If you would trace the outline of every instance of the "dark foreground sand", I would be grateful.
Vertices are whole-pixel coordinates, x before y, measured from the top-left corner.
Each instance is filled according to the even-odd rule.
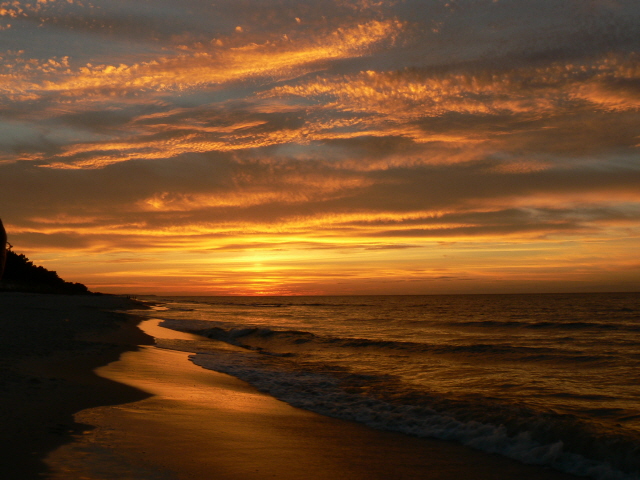
[[[46,335],[32,341],[20,340],[32,353],[16,352],[16,343],[2,355],[3,383],[11,384],[11,394],[2,400],[2,416],[9,421],[2,434],[2,474],[10,464],[11,474],[2,478],[21,480],[35,478],[38,471],[47,472],[44,478],[59,480],[78,479],[160,479],[164,480],[217,479],[221,480],[284,479],[354,479],[533,479],[557,480],[575,478],[537,467],[524,465],[450,443],[373,430],[358,424],[324,417],[289,406],[259,392],[235,378],[199,368],[188,361],[186,353],[149,346],[147,337],[131,328],[135,320],[99,312],[115,299],[111,298],[98,305],[67,296],[41,303],[38,296],[0,297],[0,301],[22,311],[22,321],[2,322],[2,347],[7,346],[8,325],[24,333],[24,326],[37,327],[47,318],[58,326],[48,331],[60,342],[48,353]],[[180,338],[182,334],[157,327],[154,322],[143,322],[142,327],[155,337]],[[91,368],[113,362],[96,370],[100,376],[91,374]],[[83,340],[71,339],[78,331]],[[131,345],[146,344],[135,351]],[[96,327],[87,317],[98,319]]]
[[[138,344],[153,342],[136,327],[138,321],[129,315],[112,313],[117,309],[125,309],[135,304],[126,298],[111,296],[82,296],[0,293],[0,478],[7,480],[28,480],[41,477],[48,470],[42,460],[49,451],[71,440],[73,434],[90,428],[75,422],[73,415],[80,410],[100,405],[129,402],[142,399],[149,395],[131,387],[99,377],[93,373],[93,369],[118,359],[122,352],[135,349]]]

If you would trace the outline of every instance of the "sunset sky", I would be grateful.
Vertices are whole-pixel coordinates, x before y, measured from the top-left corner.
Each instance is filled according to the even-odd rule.
[[[606,291],[640,291],[640,2],[633,0],[33,0],[0,1],[0,213],[15,251],[75,282],[101,292],[141,294],[408,294]]]

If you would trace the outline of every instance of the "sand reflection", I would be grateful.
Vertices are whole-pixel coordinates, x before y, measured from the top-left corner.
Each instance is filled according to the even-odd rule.
[[[93,427],[73,442],[54,451],[47,459],[53,480],[110,480],[265,479],[300,480],[350,479],[355,480],[436,478],[441,479],[473,478],[478,479],[566,479],[570,477],[487,455],[450,443],[414,438],[395,433],[375,431],[361,425],[325,417],[295,408],[257,391],[246,383],[229,376],[197,367],[188,360],[189,353],[144,345],[139,351],[124,353],[120,360],[97,370],[98,375],[138,388],[151,396],[135,403],[89,409],[76,414],[76,421]],[[210,342],[199,337],[162,328],[155,319],[141,324],[142,330],[158,339]],[[220,343],[219,348],[237,348]]]

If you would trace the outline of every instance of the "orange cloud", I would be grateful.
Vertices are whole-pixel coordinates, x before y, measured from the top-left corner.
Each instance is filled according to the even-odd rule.
[[[292,77],[307,72],[307,68],[316,63],[364,55],[376,44],[382,41],[391,41],[402,29],[402,24],[395,20],[371,21],[337,29],[324,37],[301,40],[295,43],[284,40],[259,44],[254,43],[228,48],[214,47],[188,53],[184,53],[129,65],[123,63],[116,65],[102,64],[98,65],[88,64],[77,71],[68,70],[68,63],[54,59],[43,61],[24,61],[23,76],[7,78],[6,93],[29,91],[33,95],[40,96],[53,93],[86,101],[86,96],[90,94],[107,100],[111,94],[125,95],[130,92],[149,92],[176,91],[213,86],[255,77]],[[46,78],[39,84],[35,79],[36,74],[55,74],[54,78]],[[25,79],[27,72],[34,80]]]
[[[302,203],[313,200],[318,201],[342,191],[350,191],[355,188],[360,188],[372,184],[371,180],[354,178],[317,178],[298,176],[290,176],[278,183],[285,188],[275,189],[265,186],[238,188],[231,192],[220,192],[213,194],[179,194],[167,192],[158,193],[149,198],[143,200],[138,204],[143,211],[189,211],[206,208],[225,207],[245,207],[276,202],[281,203]]]
[[[297,96],[307,99],[325,100],[323,108],[351,112],[376,113],[398,122],[424,117],[438,116],[452,112],[470,114],[497,114],[501,113],[518,114],[524,113],[537,116],[552,114],[568,99],[588,100],[597,105],[606,105],[613,102],[620,109],[638,109],[638,93],[631,89],[607,87],[606,81],[616,82],[620,80],[637,81],[640,77],[640,69],[634,55],[627,57],[609,57],[590,65],[561,64],[540,68],[522,68],[506,71],[489,71],[474,73],[456,73],[433,75],[418,71],[385,72],[367,71],[355,75],[335,77],[325,77],[296,85],[277,86],[262,95],[266,97]]]

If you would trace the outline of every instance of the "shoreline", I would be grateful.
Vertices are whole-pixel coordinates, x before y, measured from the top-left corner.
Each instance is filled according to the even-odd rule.
[[[0,293],[0,380],[5,394],[0,398],[3,426],[0,441],[4,478],[11,480],[74,480],[81,477],[96,480],[145,479],[186,480],[214,477],[218,480],[264,480],[277,477],[281,480],[347,478],[351,480],[404,479],[452,480],[462,478],[478,480],[568,480],[577,478],[541,467],[528,465],[449,442],[372,429],[361,424],[327,417],[291,406],[261,392],[237,378],[196,366],[188,358],[189,352],[156,347],[154,338],[181,338],[207,342],[211,340],[160,327],[124,311],[141,305],[121,296],[77,296]],[[236,348],[221,343],[218,348]]]
[[[189,360],[190,352],[144,345],[139,350],[124,353],[119,360],[97,370],[99,375],[147,392],[148,398],[124,405],[104,406],[85,410],[76,415],[81,421],[95,425],[95,429],[54,451],[47,460],[54,472],[51,480],[67,480],[74,478],[113,480],[120,478],[182,480],[213,478],[217,480],[262,480],[277,478],[282,480],[346,478],[353,480],[413,479],[448,480],[467,478],[478,480],[569,480],[575,477],[541,467],[528,465],[446,441],[413,437],[399,433],[375,430],[358,423],[328,417],[290,406],[234,377],[198,367]],[[157,319],[141,322],[140,328],[157,339],[166,339],[218,343],[220,349],[239,348],[197,336],[159,327]]]
[[[97,368],[117,360],[123,352],[135,350],[138,345],[150,344],[153,340],[136,327],[140,319],[122,311],[141,305],[124,297],[105,295],[58,295],[8,292],[0,292],[0,387],[3,393],[0,397],[0,460],[3,478],[10,480],[26,480],[47,478],[49,471],[44,459],[51,451],[71,441],[74,435],[91,430],[91,426],[77,423],[73,416],[79,411],[101,405],[131,402],[147,397],[145,393],[128,386],[100,377],[93,372]]]

